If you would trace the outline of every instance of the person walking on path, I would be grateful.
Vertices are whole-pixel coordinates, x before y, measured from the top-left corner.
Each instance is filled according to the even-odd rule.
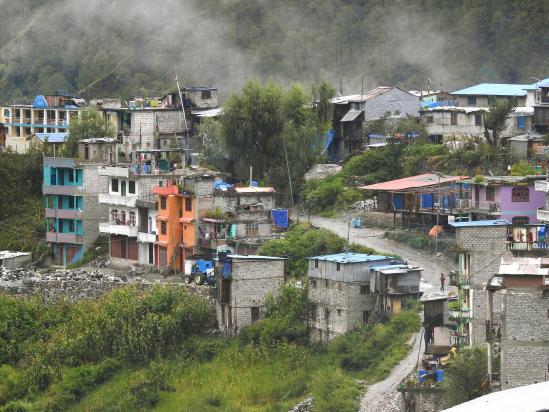
[[[440,277],[440,281],[441,285],[440,290],[444,292],[445,282],[445,278],[444,273],[441,273]]]

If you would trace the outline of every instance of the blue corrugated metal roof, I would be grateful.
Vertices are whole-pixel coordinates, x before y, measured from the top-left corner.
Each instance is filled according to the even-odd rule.
[[[47,138],[48,143],[64,143],[68,137],[68,133],[35,133],[36,137],[42,142],[45,142]]]
[[[482,220],[478,221],[458,222],[450,222],[449,225],[456,228],[465,227],[471,227],[494,226],[502,226],[511,225],[511,222],[509,220],[501,219],[495,220]]]
[[[364,254],[358,253],[347,252],[338,254],[326,255],[307,258],[310,260],[318,260],[334,262],[339,263],[359,263],[366,262],[375,261],[394,258],[389,256],[375,255]]]
[[[526,96],[526,89],[532,86],[529,84],[502,84],[484,83],[462,89],[451,93],[451,94],[456,95],[482,95],[505,96]]]
[[[526,88],[529,90],[534,90],[540,87],[549,87],[549,76],[548,78],[542,79],[540,79],[541,81],[534,83],[528,87]]]
[[[375,265],[369,266],[376,270],[394,269],[401,268],[408,268],[409,266],[409,265],[401,263],[402,264],[396,264],[382,265],[378,265],[380,266]]]

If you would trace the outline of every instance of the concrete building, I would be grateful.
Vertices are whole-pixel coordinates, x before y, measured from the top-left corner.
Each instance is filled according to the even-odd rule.
[[[71,120],[74,116],[78,116],[80,111],[84,108],[86,103],[83,99],[74,96],[54,95],[50,95],[44,96],[40,95],[35,98],[32,104],[15,104],[0,108],[2,112],[4,133],[6,147],[11,147],[15,152],[23,153],[27,151],[30,144],[31,136],[40,133],[62,133],[67,132]]]
[[[532,130],[534,111],[531,100],[527,98],[527,89],[532,85],[524,84],[498,84],[484,83],[456,91],[451,93],[451,100],[438,104],[428,105],[421,110],[420,122],[425,125],[430,136],[434,140],[459,145],[460,140],[465,137],[484,138],[484,114],[488,112],[492,100],[516,99],[517,105],[506,122],[506,127],[501,135],[505,137],[511,137]]]
[[[537,211],[545,205],[545,194],[537,191],[535,183],[545,177],[535,175],[533,176],[483,176],[482,180],[471,179],[464,182],[471,184],[471,197],[468,210],[471,215],[471,220],[494,219],[505,219],[516,225],[534,224],[538,222]]]
[[[108,207],[108,221],[99,224],[99,231],[110,236],[110,262],[116,266],[124,266],[138,263],[154,265],[157,263],[156,243],[157,239],[157,223],[156,200],[153,190],[159,183],[169,175],[153,175],[139,172],[130,167],[118,166],[98,166],[98,174],[107,178],[108,192],[98,194],[98,203]]]
[[[65,266],[76,262],[82,258],[85,251],[93,244],[99,233],[98,227],[100,222],[108,219],[108,206],[98,203],[98,193],[108,193],[108,181],[106,176],[98,175],[98,164],[70,158],[50,157],[45,157],[43,163],[43,193],[46,205],[45,214],[47,227],[46,240],[51,246],[56,265],[57,264]]]
[[[488,302],[486,323],[490,339],[490,354],[489,372],[494,371],[492,365],[501,364],[501,389],[507,389],[519,386],[533,384],[547,380],[547,372],[549,368],[549,343],[547,339],[549,335],[549,324],[547,320],[549,312],[549,258],[513,257],[503,257],[501,261],[498,274],[491,279],[487,288]],[[502,293],[502,314],[500,322],[496,321],[493,314],[495,305],[493,296],[498,292]],[[494,362],[500,352],[500,362]]]
[[[226,259],[220,260],[217,281],[217,297],[216,302],[218,325],[223,334],[235,335],[243,328],[264,317],[266,300],[269,295],[277,297],[280,287],[284,281],[284,264],[285,258],[264,256],[244,255],[228,255]]]
[[[308,278],[309,282],[308,297],[313,306],[311,323],[311,340],[325,342],[358,326],[369,321],[374,318],[378,296],[374,292],[373,266],[385,266],[392,263],[397,263],[394,257],[353,253],[341,253],[314,257],[309,258]]]
[[[537,218],[540,223],[549,223],[549,180],[537,180],[535,183],[535,190],[545,195],[545,205],[540,206],[537,210]]]

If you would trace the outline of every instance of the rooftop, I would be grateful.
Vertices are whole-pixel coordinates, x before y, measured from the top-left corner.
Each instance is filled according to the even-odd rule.
[[[420,301],[424,302],[437,301],[441,300],[445,300],[449,299],[447,293],[438,291],[435,291],[430,293],[426,293],[421,296]]]
[[[502,257],[498,275],[534,275],[545,276],[549,275],[549,258],[516,258]]]
[[[254,255],[228,255],[228,257],[232,259],[243,260],[287,260],[287,258],[283,257],[268,256]]]
[[[378,272],[385,274],[392,274],[407,273],[413,271],[422,271],[423,268],[406,264],[391,264],[393,265],[372,266],[372,269]]]
[[[539,175],[517,176],[483,176],[483,180],[478,182],[473,179],[469,179],[464,182],[473,184],[484,185],[492,184],[497,185],[507,185],[519,183],[529,182],[531,181],[545,179],[545,175]]]
[[[497,96],[526,96],[526,89],[532,85],[528,84],[508,84],[486,83],[482,83],[477,85],[466,88],[452,92],[451,94],[456,95],[474,95]]]
[[[31,254],[31,252],[16,252],[5,250],[4,251],[0,251],[0,259],[12,258],[22,256],[30,256]]]
[[[507,226],[512,224],[509,220],[501,219],[497,219],[495,220],[481,220],[477,221],[459,222],[449,222],[449,225],[456,228],[467,227],[474,227],[497,226]]]
[[[393,258],[391,256],[373,255],[357,253],[347,252],[342,253],[312,257],[308,258],[310,260],[317,260],[326,261],[345,264],[350,263],[358,263],[371,262]]]
[[[525,412],[537,412],[546,411],[549,404],[549,382],[543,382],[535,384],[528,385],[506,390],[491,393],[445,410],[442,412],[474,412],[478,411],[489,412],[514,412],[518,411]]]
[[[432,173],[426,173],[420,175],[398,179],[381,183],[359,187],[359,189],[368,190],[393,191],[397,191],[415,188],[433,186],[440,184],[458,182],[469,178],[466,176],[449,176],[439,175]]]

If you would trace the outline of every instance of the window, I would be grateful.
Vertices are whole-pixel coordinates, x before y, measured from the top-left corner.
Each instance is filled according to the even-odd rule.
[[[458,120],[458,114],[454,112],[452,112],[451,115],[451,125],[457,125],[458,123],[457,118]]]
[[[192,211],[192,199],[187,197],[186,199],[185,197],[185,211]]]
[[[160,199],[160,209],[165,210],[166,208],[166,198],[165,196],[161,196]]]
[[[251,307],[251,321],[252,323],[258,320],[259,320],[259,307]]]
[[[518,226],[523,226],[529,224],[529,218],[526,216],[517,216],[512,218],[512,224]]]
[[[70,209],[74,209],[75,207],[75,198],[73,196],[69,196],[68,199],[68,208]]]
[[[475,116],[475,126],[482,126],[482,114],[478,113],[477,113],[473,116]]]
[[[117,209],[112,209],[111,212],[111,222],[116,223],[117,223],[118,219],[118,213]]]
[[[166,222],[162,222],[161,221],[160,230],[161,235],[166,235]]]
[[[432,116],[426,116],[426,123],[428,124],[430,124],[434,123],[434,117]]]
[[[245,228],[245,235],[248,236],[258,236],[259,232],[259,228],[258,223],[246,223]]]
[[[370,294],[370,286],[369,284],[365,284],[360,286],[360,294],[363,295]]]
[[[126,224],[126,213],[124,210],[120,212],[120,220],[121,224]]]
[[[368,323],[369,319],[369,311],[363,311],[363,321],[364,323]]]
[[[467,253],[463,253],[459,255],[459,267],[462,275],[465,276],[470,276],[471,274],[471,255]]]
[[[130,211],[129,213],[128,224],[131,226],[135,226],[136,222],[136,215],[135,211]]]
[[[211,90],[202,90],[201,93],[201,99],[211,99],[211,94],[212,96]]]
[[[511,201],[514,202],[529,202],[529,188],[526,186],[516,186],[512,188],[512,197]]]
[[[310,282],[311,287],[314,289],[318,288],[317,287],[317,283],[315,279],[311,279]]]
[[[119,190],[119,183],[118,179],[112,179],[111,182],[111,191],[114,192],[118,192]]]
[[[70,233],[74,233],[75,229],[75,225],[73,220],[69,220],[68,223],[68,232]]]
[[[493,186],[489,186],[487,187],[486,188],[486,201],[494,201],[495,197],[495,189]]]
[[[10,110],[8,109],[4,109],[4,117],[10,117]]]
[[[310,311],[311,320],[314,321],[318,320],[317,319],[317,311],[318,309],[316,304],[311,304]]]
[[[526,117],[524,116],[517,116],[517,128],[520,129],[525,129],[526,127]]]
[[[331,311],[327,308],[325,308],[324,313],[324,318],[327,322],[329,320],[330,312]]]
[[[470,106],[476,106],[476,96],[468,96],[467,99],[467,104]]]
[[[128,186],[128,193],[133,194],[135,194],[136,193],[135,182],[136,181],[130,180]]]
[[[74,175],[75,171],[73,169],[69,169],[68,172],[68,182],[74,182]]]
[[[336,271],[340,271],[341,267],[340,263],[337,263],[336,266]]]
[[[315,259],[314,264],[315,269],[318,269],[318,259]]]

